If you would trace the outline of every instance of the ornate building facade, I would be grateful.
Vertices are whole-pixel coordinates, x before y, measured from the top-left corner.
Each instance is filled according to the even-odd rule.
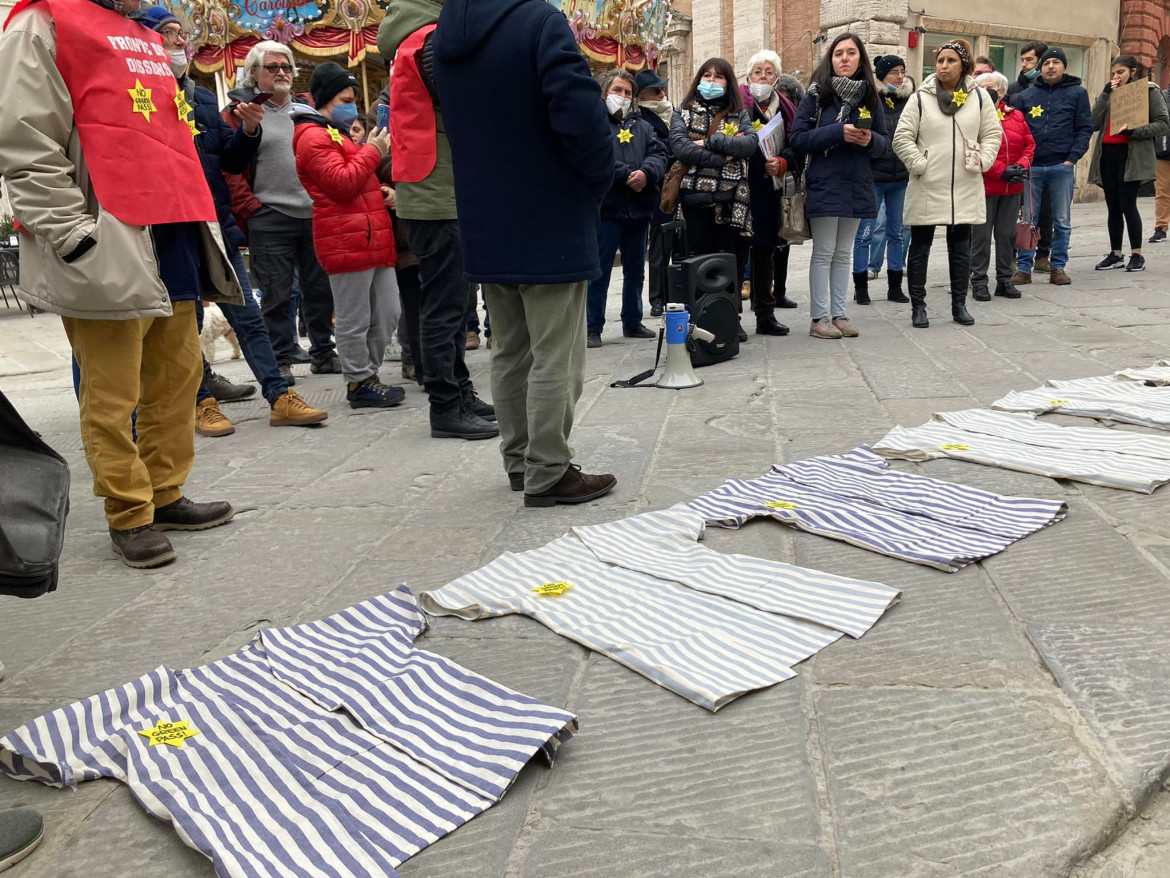
[[[1170,85],[1170,33],[1170,0],[1121,0],[1120,13],[1122,50],[1136,55],[1142,64],[1152,69],[1155,78],[1164,88]]]

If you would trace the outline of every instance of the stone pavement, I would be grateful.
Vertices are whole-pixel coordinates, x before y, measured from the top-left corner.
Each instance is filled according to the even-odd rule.
[[[710,546],[887,582],[905,597],[859,642],[839,642],[798,668],[799,678],[737,700],[715,716],[521,617],[473,622],[439,618],[421,643],[500,681],[579,713],[582,730],[551,770],[531,765],[500,804],[403,866],[406,876],[841,876],[847,878],[974,875],[1031,878],[1065,875],[1111,843],[1157,794],[1170,757],[1170,490],[1147,497],[950,461],[894,466],[1001,492],[1062,498],[1072,509],[1067,520],[953,576],[763,522],[707,535]],[[416,591],[436,587],[508,550],[534,548],[576,524],[610,520],[695,496],[732,476],[759,476],[773,463],[846,450],[939,411],[976,406],[1047,379],[1098,375],[1170,355],[1169,249],[1147,248],[1148,272],[1094,274],[1092,266],[1106,249],[1103,206],[1076,207],[1071,288],[1034,283],[1021,301],[970,304],[978,324],[964,330],[948,320],[941,238],[932,265],[931,329],[911,330],[908,307],[884,302],[850,309],[862,337],[829,343],[807,337],[807,246],[794,254],[790,292],[803,308],[779,316],[795,327],[788,339],[751,339],[734,362],[703,370],[704,387],[681,392],[609,389],[609,382],[649,367],[655,343],[623,340],[608,323],[605,347],[590,352],[574,443],[584,467],[618,474],[619,488],[603,501],[577,509],[529,510],[509,491],[494,444],[430,440],[422,394],[412,387],[398,412],[351,413],[336,377],[307,376],[297,388],[331,412],[329,423],[317,430],[269,429],[262,402],[224,406],[239,428],[232,438],[200,439],[190,495],[232,500],[242,511],[228,528],[174,537],[180,561],[157,572],[130,572],[112,554],[81,452],[63,334],[55,317],[0,312],[0,388],[74,467],[73,503],[59,591],[40,600],[0,604],[0,654],[9,674],[0,687],[0,731],[163,665],[180,668],[219,658],[243,645],[262,627],[312,620],[406,581]],[[0,780],[0,807],[26,803],[44,810],[50,827],[42,851],[11,872],[14,877],[210,876],[209,863],[141,812],[123,786],[99,781],[69,793]],[[1170,875],[1170,852],[1153,847],[1138,857],[1101,855],[1101,876]],[[488,351],[468,357],[486,397]],[[239,360],[216,366],[232,378],[248,374]]]

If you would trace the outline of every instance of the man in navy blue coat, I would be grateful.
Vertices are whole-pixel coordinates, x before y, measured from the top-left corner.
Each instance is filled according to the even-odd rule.
[[[454,0],[446,0],[434,36],[434,72],[452,150],[458,218],[467,280],[482,284],[493,324],[492,389],[501,436],[501,450],[512,490],[524,492],[527,507],[588,502],[611,491],[617,480],[611,475],[587,475],[572,463],[568,439],[583,381],[586,334],[585,319],[587,282],[600,275],[597,244],[600,203],[611,187],[614,170],[614,143],[598,86],[578,48],[564,15],[544,0]]]

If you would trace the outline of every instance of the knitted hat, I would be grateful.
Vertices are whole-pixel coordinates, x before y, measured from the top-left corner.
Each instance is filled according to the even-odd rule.
[[[335,62],[324,62],[315,68],[309,83],[310,93],[315,107],[319,109],[328,103],[340,92],[349,86],[357,89],[358,83],[354,76]]]
[[[1060,61],[1063,66],[1067,68],[1067,60],[1066,55],[1063,49],[1056,46],[1051,46],[1041,57],[1038,66],[1042,68],[1046,60],[1054,58]]]
[[[874,63],[875,75],[879,81],[884,80],[891,70],[899,66],[905,67],[906,63],[904,59],[898,56],[890,54],[878,57]]]
[[[160,4],[151,7],[137,17],[141,24],[157,32],[167,25],[172,23],[182,25],[180,21],[167,7]]]

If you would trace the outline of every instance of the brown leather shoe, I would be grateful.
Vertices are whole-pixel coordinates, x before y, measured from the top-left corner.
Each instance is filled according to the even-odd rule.
[[[236,430],[232,423],[220,410],[216,399],[209,397],[198,403],[196,408],[195,431],[200,435],[208,437],[221,437],[234,434]]]
[[[528,507],[550,507],[560,504],[576,504],[588,502],[599,498],[610,492],[616,484],[616,477],[611,474],[602,474],[594,475],[582,473],[580,466],[571,464],[557,484],[547,491],[536,494],[524,493],[524,504]]]
[[[1062,269],[1052,269],[1050,276],[1050,283],[1057,285],[1071,285],[1071,277]]]
[[[478,349],[480,346],[480,336],[478,332],[470,331],[466,333],[465,349],[469,351]]]
[[[1048,273],[1052,270],[1050,258],[1042,257],[1036,257],[1034,264],[1034,270],[1044,273]]]
[[[137,569],[144,569],[158,567],[175,560],[176,554],[170,542],[166,536],[156,530],[150,525],[123,530],[109,529],[112,545],[115,552],[120,555],[127,566]]]
[[[165,506],[155,508],[153,526],[156,531],[174,530],[193,531],[203,530],[226,524],[234,515],[234,510],[230,503],[219,501],[204,503],[195,503],[184,496]]]
[[[270,421],[270,426],[305,426],[320,423],[328,418],[328,412],[310,407],[296,391],[289,389],[285,394],[280,396],[271,404]]]
[[[1032,281],[1032,277],[1030,273],[1020,271],[1016,271],[1013,276],[1012,283],[1015,286],[1030,284]]]

